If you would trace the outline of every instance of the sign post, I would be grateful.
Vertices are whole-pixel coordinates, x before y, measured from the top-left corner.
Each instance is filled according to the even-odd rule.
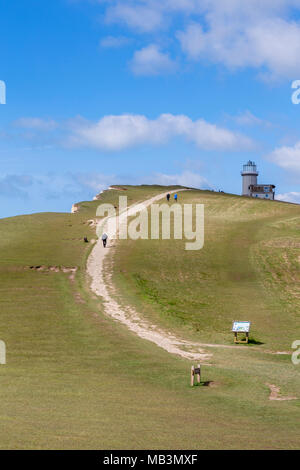
[[[249,335],[250,327],[251,323],[248,321],[234,321],[233,324],[232,328],[232,332],[234,332],[234,343],[248,343],[249,339]],[[238,333],[245,333],[246,337],[244,340],[238,339]]]
[[[191,386],[194,386],[194,382],[195,374],[197,377],[197,384],[201,385],[200,384],[201,380],[201,368],[200,364],[198,364],[196,369],[193,364],[191,367]]]

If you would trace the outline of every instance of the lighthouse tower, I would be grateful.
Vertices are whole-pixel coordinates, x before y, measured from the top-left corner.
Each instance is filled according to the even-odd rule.
[[[253,162],[249,160],[246,164],[243,165],[243,169],[241,172],[243,182],[242,183],[242,195],[245,196],[250,196],[251,194],[251,190],[250,186],[253,185],[257,185],[257,179],[258,173],[257,168],[255,162]]]

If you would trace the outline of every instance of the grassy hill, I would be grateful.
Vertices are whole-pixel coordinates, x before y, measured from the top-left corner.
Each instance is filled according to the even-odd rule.
[[[125,327],[103,315],[101,301],[91,294],[85,272],[86,261],[93,244],[83,242],[83,237],[95,238],[95,231],[87,221],[94,218],[99,202],[110,202],[117,205],[120,191],[112,190],[103,193],[98,201],[80,203],[78,212],[74,214],[45,213],[10,218],[0,220],[0,337],[7,345],[7,364],[0,366],[0,448],[128,448],[295,448],[299,446],[300,401],[270,401],[267,383],[278,385],[283,395],[299,395],[299,367],[292,364],[289,355],[270,354],[290,350],[292,340],[299,339],[299,280],[300,206],[202,191],[180,192],[179,203],[198,202],[205,204],[205,244],[203,250],[190,252],[184,250],[184,240],[127,240],[119,243],[114,255],[113,276],[120,302],[132,305],[146,318],[184,338],[221,345],[210,350],[213,354],[211,365],[203,366],[203,380],[214,382],[214,386],[189,387],[190,362],[172,355],[127,331]],[[231,324],[233,319],[251,320],[253,344],[240,349],[225,349],[220,346],[232,344]],[[129,204],[146,199],[169,188],[155,186],[125,187]]]
[[[126,299],[136,304],[149,316],[168,328],[172,327],[194,339],[225,344],[232,344],[231,324],[234,319],[244,319],[252,321],[252,339],[264,343],[260,349],[288,350],[299,327],[300,275],[300,206],[272,201],[259,200],[203,191],[189,191],[180,194],[180,203],[202,203],[205,207],[205,241],[203,250],[187,251],[183,248],[186,240],[143,240],[122,242],[117,252],[114,265],[115,281]]]

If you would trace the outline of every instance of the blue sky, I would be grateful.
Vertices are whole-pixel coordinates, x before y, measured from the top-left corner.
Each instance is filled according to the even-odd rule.
[[[110,185],[119,183],[138,184],[143,183],[180,184],[241,194],[240,166],[250,158],[258,164],[260,182],[276,184],[277,195],[284,200],[300,202],[300,105],[292,103],[292,82],[300,78],[300,0],[250,0],[246,3],[235,0],[55,0],[48,2],[35,0],[0,1],[0,59],[0,79],[6,83],[6,104],[0,104],[0,217],[40,211],[69,211],[73,202],[89,199]]]

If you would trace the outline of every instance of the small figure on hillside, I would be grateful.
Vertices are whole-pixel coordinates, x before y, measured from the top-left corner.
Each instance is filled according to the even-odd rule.
[[[104,232],[102,236],[103,247],[105,248],[107,243],[108,235]]]
[[[86,237],[84,237],[84,242],[87,243],[88,243],[88,238]]]
[[[170,198],[170,194],[168,193],[166,197],[168,202],[169,202]]]
[[[175,202],[177,202],[178,197],[176,192],[175,194],[174,197]]]

